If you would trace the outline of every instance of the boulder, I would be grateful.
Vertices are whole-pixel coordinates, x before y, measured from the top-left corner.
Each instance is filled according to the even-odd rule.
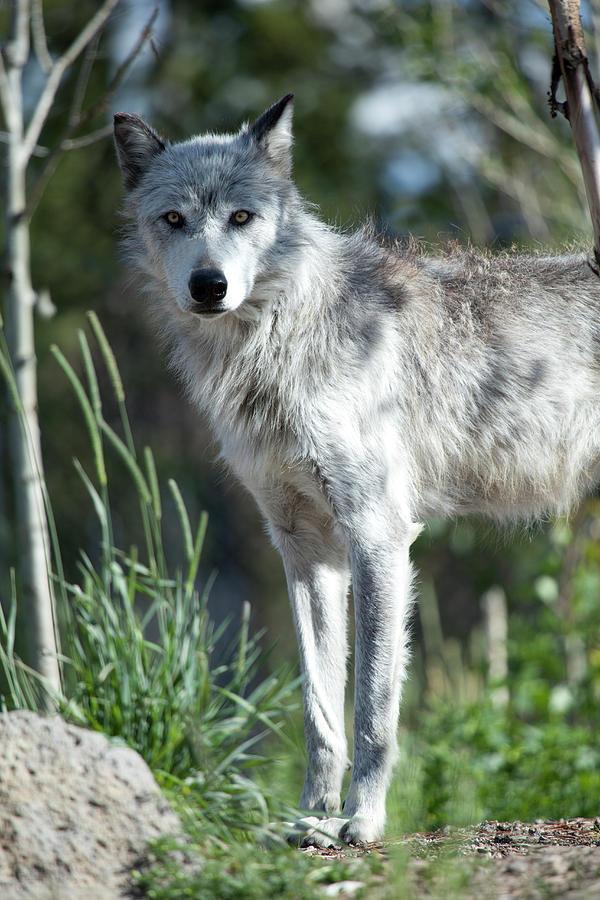
[[[108,900],[128,896],[131,885],[129,871],[144,852],[148,841],[163,834],[180,834],[180,822],[162,795],[148,766],[135,750],[113,743],[101,734],[68,724],[58,717],[44,718],[26,710],[0,714],[0,899],[5,900],[51,900]]]

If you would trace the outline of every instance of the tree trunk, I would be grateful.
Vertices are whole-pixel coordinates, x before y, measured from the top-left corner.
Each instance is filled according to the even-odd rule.
[[[14,39],[7,51],[11,55],[7,78],[11,101],[7,125],[9,136],[6,173],[7,191],[6,218],[6,264],[9,283],[6,300],[6,336],[22,409],[11,409],[9,427],[11,470],[16,509],[19,570],[22,589],[19,605],[19,615],[27,645],[26,659],[57,692],[60,688],[53,599],[50,577],[50,550],[44,497],[41,446],[37,410],[36,361],[34,339],[34,316],[35,294],[31,285],[29,223],[26,214],[26,176],[27,160],[22,151],[24,131],[21,80],[23,67],[28,57],[29,8],[20,2],[17,6]]]
[[[8,278],[5,315],[8,349],[16,380],[17,407],[11,411],[9,430],[11,467],[17,524],[20,585],[19,622],[27,644],[26,662],[44,677],[51,688],[60,691],[60,673],[57,654],[58,634],[55,617],[51,576],[51,558],[37,406],[36,360],[34,338],[34,314],[36,299],[31,280],[29,218],[60,153],[68,146],[85,146],[104,134],[104,130],[70,141],[71,135],[80,125],[93,117],[114,92],[142,47],[150,38],[157,11],[152,13],[135,46],[118,69],[104,98],[84,111],[85,77],[77,87],[78,102],[72,105],[64,138],[48,157],[46,168],[38,179],[34,198],[27,203],[26,180],[28,166],[65,74],[103,28],[120,0],[104,0],[63,54],[53,59],[48,53],[41,0],[12,0],[13,19],[10,39],[0,50],[0,105],[5,117],[7,152],[5,174],[7,190],[6,217],[6,271]],[[30,35],[32,28],[37,61],[46,78],[25,128],[22,75],[30,56]]]

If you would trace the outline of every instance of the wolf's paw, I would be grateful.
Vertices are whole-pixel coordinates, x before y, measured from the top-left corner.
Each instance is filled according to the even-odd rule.
[[[351,818],[341,817],[330,817],[306,816],[296,821],[291,828],[287,836],[288,841],[300,847],[315,847],[325,849],[339,849],[345,844],[363,844],[376,840],[378,836],[368,819],[356,816]]]
[[[288,842],[300,847],[307,847],[311,846],[326,849],[341,848],[343,843],[338,836],[347,819],[338,817],[305,816],[291,823],[287,835]]]
[[[342,841],[348,844],[361,844],[370,843],[377,840],[381,837],[381,829],[376,826],[373,820],[356,815],[345,820],[339,835]]]

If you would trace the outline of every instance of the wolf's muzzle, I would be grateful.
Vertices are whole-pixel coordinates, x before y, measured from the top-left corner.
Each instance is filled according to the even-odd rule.
[[[193,310],[197,314],[220,312],[220,303],[227,293],[227,281],[225,275],[217,269],[208,268],[194,270],[191,274],[188,285],[190,294],[196,305]]]

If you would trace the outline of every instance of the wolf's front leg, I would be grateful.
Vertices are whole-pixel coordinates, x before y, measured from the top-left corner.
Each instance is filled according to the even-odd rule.
[[[303,684],[304,725],[307,755],[307,770],[299,805],[302,810],[312,810],[332,814],[340,811],[340,797],[343,775],[349,764],[344,718],[344,699],[347,655],[346,634],[346,601],[349,577],[344,570],[320,561],[291,560],[288,555],[285,561],[291,605],[298,642]]]
[[[329,522],[296,497],[286,505],[284,515],[271,518],[270,525],[274,541],[282,556],[287,579],[292,613],[297,637],[301,667],[307,761],[306,777],[300,800],[300,809],[330,814],[339,812],[343,773],[349,766],[344,717],[344,701],[347,655],[347,596],[350,578],[347,551]]]
[[[340,832],[340,837],[349,842],[374,841],[382,836],[385,822],[385,799],[397,753],[396,735],[402,684],[405,676],[408,659],[408,622],[411,594],[411,568],[408,555],[409,545],[419,531],[419,526],[399,526],[396,534],[377,546],[355,546],[353,550],[352,570],[356,625],[354,757],[352,779],[344,805],[344,815],[350,817]]]

